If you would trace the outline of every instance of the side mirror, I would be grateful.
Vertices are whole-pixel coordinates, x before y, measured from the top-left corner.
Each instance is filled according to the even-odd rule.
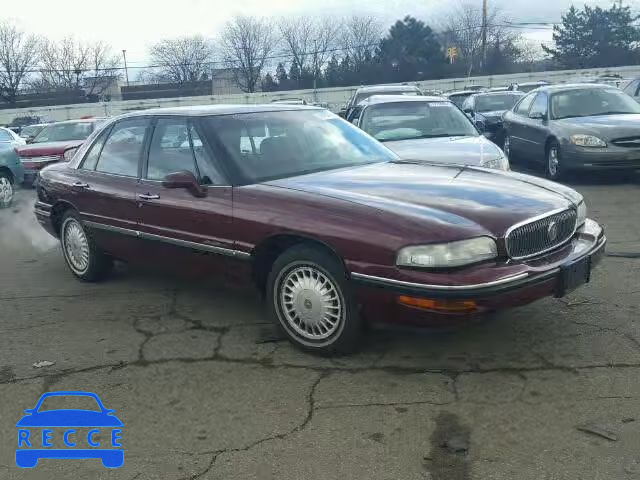
[[[185,188],[194,196],[200,198],[207,196],[207,189],[199,184],[195,176],[190,172],[185,170],[169,174],[163,179],[162,185],[166,188],[172,189],[179,188]]]
[[[477,120],[475,123],[476,128],[482,133],[486,130],[486,126],[484,121],[480,120]]]
[[[546,114],[545,114],[541,112],[533,112],[529,115],[531,119],[544,120],[542,121],[546,120]]]
[[[33,142],[33,139],[36,137],[27,137],[25,140],[27,144],[29,144]]]
[[[473,113],[473,109],[469,108],[465,108],[464,110],[463,108],[463,112],[467,114],[468,115],[472,115]]]

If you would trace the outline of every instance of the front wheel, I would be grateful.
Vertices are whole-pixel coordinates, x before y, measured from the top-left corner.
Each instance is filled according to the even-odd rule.
[[[267,282],[267,297],[270,313],[289,339],[297,346],[308,351],[322,354],[349,353],[355,349],[360,338],[362,324],[344,267],[335,257],[317,247],[305,245],[297,245],[282,253],[274,263]]]
[[[8,208],[11,204],[13,200],[14,196],[14,187],[12,179],[8,174],[4,172],[0,172],[0,208]]]
[[[561,163],[561,152],[559,144],[554,140],[549,143],[546,152],[545,173],[547,177],[552,180],[559,180],[562,176],[564,172]]]
[[[60,237],[63,254],[66,262],[69,268],[75,276],[81,280],[88,282],[92,282],[100,280],[106,276],[110,271],[113,265],[113,260],[98,248],[90,234],[85,228],[76,212],[70,211],[64,215],[61,225],[60,232]]]

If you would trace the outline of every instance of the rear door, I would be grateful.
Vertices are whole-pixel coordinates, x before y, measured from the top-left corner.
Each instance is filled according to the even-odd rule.
[[[141,237],[154,243],[158,252],[180,248],[184,251],[199,251],[217,254],[223,257],[235,256],[232,228],[232,187],[216,163],[211,150],[205,143],[196,123],[185,117],[172,116],[157,119],[151,137],[147,159],[143,166],[142,177],[136,193],[140,222],[139,228]],[[206,192],[206,197],[198,198],[184,188],[165,188],[161,182],[168,174],[186,170],[191,172]]]
[[[504,125],[510,140],[510,149],[512,153],[522,156],[526,156],[528,147],[528,142],[526,137],[528,113],[534,98],[536,94],[530,93],[524,97],[516,106],[512,112],[505,115],[505,121]]]
[[[136,235],[138,219],[137,205],[135,196],[144,150],[144,146],[150,132],[150,119],[142,117],[122,120],[101,132],[87,152],[74,176],[72,187],[73,203],[78,209],[86,225],[95,230],[97,242],[104,243],[103,247],[109,252],[116,244],[112,241],[115,236],[131,237]],[[117,251],[126,248],[125,244],[118,242]]]

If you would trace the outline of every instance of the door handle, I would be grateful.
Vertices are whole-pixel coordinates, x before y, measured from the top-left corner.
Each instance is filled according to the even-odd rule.
[[[90,187],[89,184],[81,182],[77,181],[79,182],[72,183],[74,184],[71,186],[78,188],[88,188]]]
[[[161,197],[159,195],[151,194],[138,194],[138,198],[145,200],[149,200],[158,199]]]

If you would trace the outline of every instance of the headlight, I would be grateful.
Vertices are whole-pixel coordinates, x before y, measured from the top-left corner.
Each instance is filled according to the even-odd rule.
[[[399,251],[396,262],[397,266],[431,268],[456,267],[470,264],[497,257],[497,247],[495,241],[488,237],[479,237],[473,239],[458,241],[449,243],[406,247]]]
[[[503,155],[492,159],[486,159],[481,161],[480,166],[487,168],[490,168],[507,171],[510,170],[509,160]]]
[[[578,146],[585,147],[597,147],[601,148],[607,146],[606,142],[599,138],[591,135],[578,134],[570,136],[571,143]]]
[[[586,203],[583,201],[578,205],[577,210],[577,227],[580,227],[586,221],[587,215],[587,210]]]

